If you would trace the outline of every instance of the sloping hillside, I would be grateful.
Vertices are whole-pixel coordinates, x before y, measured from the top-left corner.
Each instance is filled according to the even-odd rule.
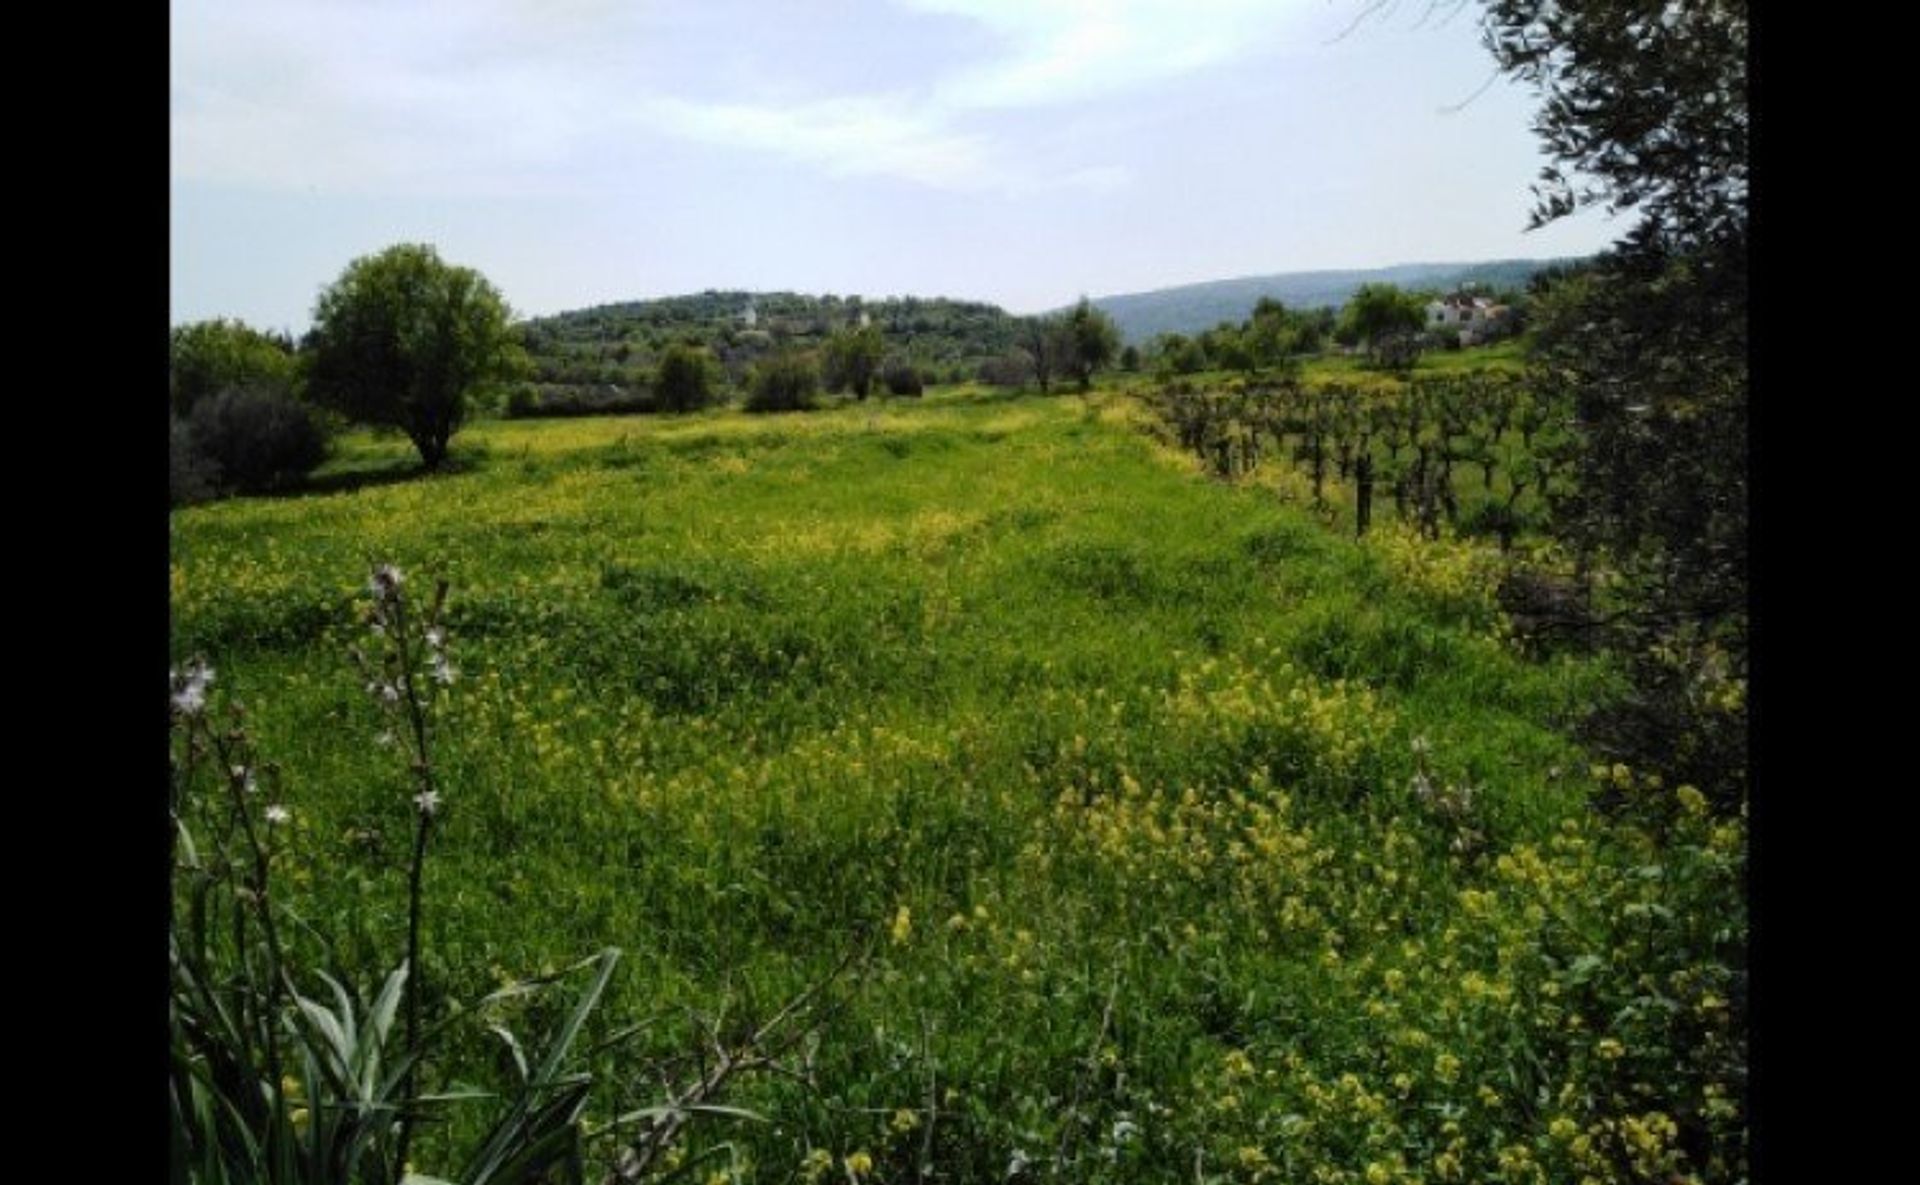
[[[1091,302],[1112,316],[1126,341],[1142,343],[1166,332],[1195,333],[1225,321],[1238,322],[1246,318],[1261,296],[1270,296],[1291,307],[1339,307],[1365,283],[1390,283],[1407,288],[1451,289],[1468,282],[1497,289],[1523,286],[1534,273],[1578,261],[1572,258],[1557,259],[1492,261],[1477,263],[1414,263],[1375,269],[1296,272],[1223,280],[1096,298]]]

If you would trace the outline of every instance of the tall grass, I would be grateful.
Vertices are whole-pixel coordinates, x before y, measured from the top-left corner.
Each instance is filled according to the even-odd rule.
[[[1414,554],[1389,531],[1359,544],[1260,487],[1224,487],[1138,430],[1139,413],[1110,395],[1049,399],[964,392],[797,415],[476,424],[462,472],[321,496],[198,507],[173,516],[176,656],[205,654],[251,705],[249,732],[299,778],[281,897],[304,918],[326,919],[343,982],[381,983],[409,925],[407,886],[386,874],[414,838],[413,787],[365,737],[380,717],[342,655],[367,604],[357,578],[368,552],[445,574],[462,690],[434,733],[436,783],[445,797],[422,878],[425,1003],[449,986],[565,965],[611,942],[632,953],[580,1030],[583,1071],[616,1084],[700,1041],[716,993],[763,1017],[831,971],[852,941],[873,942],[872,962],[791,1068],[737,1083],[731,1099],[770,1121],[689,1131],[648,1169],[758,1180],[1391,1181],[1736,1179],[1745,1169],[1743,826],[1631,771],[1595,770],[1566,728],[1619,685],[1604,662],[1518,653],[1469,563]],[[438,1083],[487,1081],[503,1057],[498,1039],[456,1028],[436,1048]],[[416,1164],[445,1170],[486,1128],[477,1109],[452,1107],[416,1135]],[[365,473],[385,463],[381,441],[349,438],[333,466]],[[667,1018],[614,1049],[598,1042],[643,1017]],[[580,1121],[592,1131],[620,1114],[590,1097]],[[751,1023],[709,1017],[720,1039],[752,1034]]]

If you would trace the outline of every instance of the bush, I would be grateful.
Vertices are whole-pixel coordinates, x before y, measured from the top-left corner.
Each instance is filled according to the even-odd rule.
[[[284,392],[292,390],[296,380],[296,367],[291,343],[282,336],[260,332],[237,320],[207,320],[173,328],[169,339],[170,403],[175,414],[186,416],[200,400],[234,386],[256,386]]]
[[[713,400],[714,368],[712,356],[704,348],[676,343],[666,350],[660,360],[654,389],[658,405],[662,410],[680,412],[695,410],[708,405]]]
[[[177,506],[208,500],[216,496],[220,479],[219,465],[197,448],[188,422],[179,417],[172,417],[170,425],[170,505]]]
[[[1423,341],[1421,335],[1413,332],[1391,332],[1372,339],[1371,350],[1373,364],[1380,368],[1396,371],[1407,371],[1413,367],[1422,352]]]
[[[607,384],[536,384],[533,389],[538,406],[526,415],[544,417],[647,414],[662,410],[653,393],[645,390],[634,390]]]
[[[883,371],[883,379],[891,395],[919,397],[923,394],[923,383],[922,376],[913,365],[903,360],[897,359],[889,362]]]
[[[1033,379],[1034,371],[1031,357],[1024,351],[1015,349],[981,363],[978,370],[978,376],[982,382],[995,386],[1006,387],[1020,387]]]
[[[254,388],[228,389],[197,403],[187,422],[192,449],[216,465],[224,484],[248,493],[282,487],[304,477],[325,459],[328,449],[327,431],[316,411],[290,398]]]
[[[771,356],[756,364],[751,373],[746,409],[755,412],[809,410],[816,406],[821,381],[819,367],[810,355],[797,353],[783,353]]]
[[[536,415],[540,409],[540,400],[536,389],[530,384],[523,383],[513,387],[507,396],[505,412],[508,418],[524,418]]]

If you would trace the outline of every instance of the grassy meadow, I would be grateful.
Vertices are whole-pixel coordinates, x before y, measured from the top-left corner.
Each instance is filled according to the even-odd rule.
[[[393,562],[422,593],[444,576],[454,680],[435,744],[446,802],[425,873],[428,991],[474,997],[514,977],[564,967],[610,944],[626,953],[595,1023],[601,1032],[658,1017],[639,1047],[663,1057],[687,1046],[686,1009],[762,1017],[856,950],[799,1076],[744,1077],[725,1100],[765,1118],[700,1121],[676,1163],[694,1181],[1623,1182],[1744,1176],[1744,1006],[1734,995],[1745,940],[1742,825],[1709,816],[1695,793],[1590,764],[1570,725],[1618,685],[1594,659],[1525,659],[1506,637],[1487,549],[1383,528],[1358,543],[1265,486],[1218,483],[1144,429],[1145,413],[1120,390],[1042,397],[963,389],[800,414],[480,421],[456,438],[452,472],[415,476],[405,440],[351,434],[310,493],[194,506],[171,516],[172,650],[207,656],[281,775],[291,813],[284,904],[314,925],[290,938],[365,983],[386,973],[404,927],[410,789],[352,663],[372,563]],[[434,1084],[484,1083],[502,1067],[500,1044],[475,1031],[428,1068]],[[413,1159],[427,1172],[487,1108],[474,1101],[425,1134]],[[608,1091],[646,1098],[639,1055],[597,1054]]]

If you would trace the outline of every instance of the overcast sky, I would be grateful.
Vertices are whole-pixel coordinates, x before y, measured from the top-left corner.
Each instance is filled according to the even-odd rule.
[[[354,258],[406,240],[432,242],[446,260],[480,269],[522,316],[715,287],[984,299],[1024,313],[1100,295],[1277,271],[1579,254],[1602,248],[1623,226],[1593,213],[1523,234],[1539,153],[1528,91],[1495,75],[1469,6],[1446,19],[1423,19],[1418,0],[1343,34],[1365,0],[174,0],[171,23],[171,316],[175,323],[222,315],[301,333],[318,292]]]

